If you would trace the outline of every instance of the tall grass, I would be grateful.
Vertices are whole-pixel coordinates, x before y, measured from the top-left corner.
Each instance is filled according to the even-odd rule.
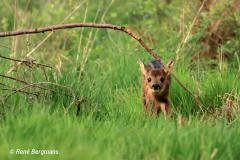
[[[69,91],[50,85],[58,92],[54,93],[47,93],[42,97],[31,97],[21,94],[12,94],[5,102],[1,99],[11,92],[0,91],[0,159],[132,159],[238,159],[240,145],[239,112],[234,113],[232,122],[227,121],[222,110],[227,106],[225,97],[231,94],[237,98],[232,101],[239,102],[240,88],[237,75],[239,71],[238,52],[232,62],[224,60],[221,65],[224,69],[219,69],[219,63],[214,61],[214,68],[211,61],[189,62],[193,53],[198,50],[197,40],[199,35],[192,37],[182,50],[179,59],[174,67],[174,74],[194,93],[199,95],[205,107],[215,112],[215,118],[210,114],[201,111],[190,96],[173,80],[170,91],[170,99],[173,110],[173,117],[166,121],[161,114],[159,118],[149,116],[142,112],[141,95],[141,80],[139,67],[137,61],[141,59],[146,62],[151,59],[141,47],[126,35],[112,31],[99,30],[84,66],[80,79],[78,79],[80,70],[78,57],[84,57],[82,50],[89,40],[88,36],[92,29],[85,29],[82,33],[76,30],[54,32],[44,44],[33,53],[32,57],[43,63],[50,64],[58,69],[58,71],[46,70],[46,78],[41,69],[31,68],[21,66],[9,75],[31,82],[48,81],[71,87],[77,97],[86,97],[86,102],[82,103],[80,112],[77,117],[75,104],[66,112],[73,98],[59,94]],[[138,0],[134,3],[130,2],[124,3],[120,1],[114,1],[105,18],[107,22],[126,25],[131,28],[142,28],[153,33],[155,41],[151,45],[162,57],[165,63],[171,58],[175,59],[175,50],[182,37],[178,30],[181,1],[174,1],[169,7],[163,2],[159,2],[160,8],[166,9],[165,19],[160,22],[152,21],[157,19],[155,11],[148,9],[138,12],[143,6],[154,7],[154,3]],[[33,27],[61,22],[79,3],[71,1],[67,2],[56,1],[49,3],[30,1],[29,8],[24,8],[27,1],[21,1],[17,6],[18,16],[25,15],[24,19],[18,23],[17,28],[27,28],[31,19]],[[27,35],[19,37],[15,57],[22,58],[47,35],[31,35],[30,41]],[[14,4],[11,0],[0,4],[0,13],[5,16],[0,23],[2,23],[1,30],[11,30],[13,26],[13,13],[5,8]],[[10,149],[52,149],[59,150],[60,155],[22,155],[10,154]],[[87,1],[88,7],[86,21],[93,21],[97,11],[102,15],[102,8],[110,4],[107,2]],[[84,4],[69,18],[68,22],[83,22],[86,4]],[[10,46],[12,38],[0,39],[0,50],[1,54],[8,56],[13,52],[2,45]],[[190,24],[194,15],[189,12],[194,1],[185,8],[187,13],[185,25]],[[1,60],[0,70],[5,75],[12,63]],[[19,88],[21,84],[5,79],[1,79],[1,83],[12,87]],[[137,16],[143,21],[135,21]],[[27,51],[26,46],[28,40],[29,44]],[[141,35],[141,29],[136,29]],[[239,104],[234,103],[236,109]],[[82,45],[79,50],[80,40]],[[97,17],[96,22],[100,21]]]

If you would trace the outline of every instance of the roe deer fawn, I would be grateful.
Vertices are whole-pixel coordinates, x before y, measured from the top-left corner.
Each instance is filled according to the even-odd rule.
[[[160,62],[156,60],[153,60],[146,64],[142,63],[144,62],[139,61],[140,66],[142,75],[142,100],[144,109],[148,112],[152,114],[158,115],[161,110],[164,114],[165,118],[171,115],[171,109],[170,104],[168,98],[169,90],[171,79],[171,72],[173,68],[174,63],[171,61],[164,67]]]

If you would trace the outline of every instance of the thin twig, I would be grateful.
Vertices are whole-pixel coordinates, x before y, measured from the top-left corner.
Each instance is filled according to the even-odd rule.
[[[51,82],[38,82],[36,83],[29,84],[14,91],[14,93],[19,92],[21,92],[23,90],[33,86],[34,88],[34,86],[38,86],[42,84],[49,84],[54,85],[58,87],[68,89],[71,93],[71,95],[67,94],[64,94],[72,98],[72,100],[70,104],[66,109],[67,110],[65,110],[67,114],[69,110],[75,102],[76,104],[80,103],[77,101],[80,101],[76,99],[76,96],[74,92],[71,87],[66,86]],[[5,97],[4,101],[9,98],[12,94],[10,94],[6,96]]]
[[[26,58],[30,56],[31,54],[32,56],[32,53],[36,51],[49,37],[53,34],[53,31],[49,33],[40,43],[29,52],[27,54],[24,58]],[[18,62],[17,65],[9,69],[8,73],[7,71],[8,74],[12,72],[15,68],[19,66],[22,62]]]
[[[191,96],[192,96],[201,110],[202,112],[203,110],[203,105],[199,99],[198,96],[196,96],[183,85],[176,77],[172,72],[171,75],[176,81],[184,90],[186,92]]]
[[[0,85],[5,87],[9,87],[9,86],[5,84],[0,82]]]
[[[0,43],[0,47],[1,47],[5,48],[9,50],[13,50],[11,48],[4,44]]]
[[[18,79],[14,77],[8,76],[1,74],[0,73],[0,77],[1,77],[13,80],[14,81],[27,85],[28,85],[32,84],[23,80]],[[46,88],[41,86],[33,85],[35,87],[41,89],[50,91],[54,92],[54,90],[49,88]]]
[[[71,92],[70,96],[69,94],[64,94],[66,95],[74,99],[72,100],[74,101],[72,101],[67,109],[68,110],[69,110],[76,100],[76,96],[72,89],[73,88],[71,88],[67,86],[61,85],[56,83],[50,82],[36,82],[38,83],[34,83],[28,84],[20,88],[15,90],[14,93],[17,92],[21,91],[30,87],[34,87],[38,86],[42,84],[49,84],[54,85],[58,87],[64,88],[69,90]],[[5,95],[5,100],[11,96],[11,94],[10,94],[6,96]],[[56,92],[55,90],[51,90],[51,91]]]
[[[45,90],[52,92],[56,92],[54,89],[50,88],[48,88],[34,84],[35,83],[30,83],[20,79],[18,79],[14,77],[9,76],[1,74],[0,73],[0,77],[1,77],[13,80],[14,81],[27,85],[37,88]],[[66,94],[62,94],[64,95],[68,95],[68,96],[72,97],[72,95]],[[47,83],[51,83],[54,84],[52,82],[44,82]]]
[[[27,82],[22,80],[12,77],[6,75],[0,74],[0,78],[1,77],[13,80],[19,82],[23,84],[30,84]]]
[[[28,64],[26,65],[31,64],[33,64],[37,66],[45,67],[53,69],[53,67],[49,65],[38,63],[34,62],[36,61],[26,60],[21,60],[13,58],[7,57],[0,55],[0,59],[1,58],[8,60],[15,61],[16,62],[20,62],[24,64]]]
[[[7,91],[12,91],[14,93],[18,93],[16,92],[23,93],[29,95],[33,95],[37,96],[40,94],[36,92],[29,92],[15,89],[11,88],[0,88],[0,90]]]

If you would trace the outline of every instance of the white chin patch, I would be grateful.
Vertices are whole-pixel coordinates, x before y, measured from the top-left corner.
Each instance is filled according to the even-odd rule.
[[[160,90],[156,90],[152,89],[152,92],[155,93],[160,93]]]

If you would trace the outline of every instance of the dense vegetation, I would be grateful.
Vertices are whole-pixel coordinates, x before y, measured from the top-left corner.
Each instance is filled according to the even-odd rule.
[[[37,34],[5,38],[0,38],[0,55],[20,59],[31,53],[28,59],[34,59],[40,63],[50,65],[56,69],[45,68],[29,65],[19,65],[5,59],[0,59],[0,73],[31,83],[48,82],[40,85],[53,89],[54,93],[34,87],[28,87],[24,91],[38,95],[13,91],[26,85],[1,76],[0,83],[0,159],[132,159],[238,159],[240,155],[239,149],[240,145],[240,86],[239,82],[240,58],[240,12],[229,8],[238,1],[222,0],[208,10],[204,7],[200,10],[202,0],[185,1],[177,0],[168,1],[158,0],[153,1],[137,0],[131,1],[111,0],[97,1],[93,0],[77,1],[63,1],[3,0],[0,4],[0,31],[18,30],[62,23],[84,22],[108,23],[126,26],[139,35],[160,55],[165,63],[170,59],[175,59],[174,73],[189,90],[200,97],[204,105],[210,111],[201,110],[194,100],[173,80],[170,92],[170,98],[173,109],[173,118],[166,121],[162,115],[157,118],[146,115],[142,112],[140,74],[138,60],[148,61],[152,59],[138,43],[125,34],[111,30],[86,28],[82,29],[73,29]],[[18,155],[9,153],[11,149],[54,149],[59,151],[60,155]],[[213,39],[220,36],[229,37],[218,40],[214,46],[214,52],[207,52],[202,54],[202,48],[211,46],[209,38]],[[82,99],[80,113],[76,116],[77,108],[73,97],[68,95],[75,95],[77,99]],[[220,21],[222,29],[214,28],[214,23]],[[8,72],[14,64],[13,71]],[[219,13],[230,13],[223,16]],[[227,30],[235,32],[230,34]],[[227,31],[223,33],[218,30]]]

